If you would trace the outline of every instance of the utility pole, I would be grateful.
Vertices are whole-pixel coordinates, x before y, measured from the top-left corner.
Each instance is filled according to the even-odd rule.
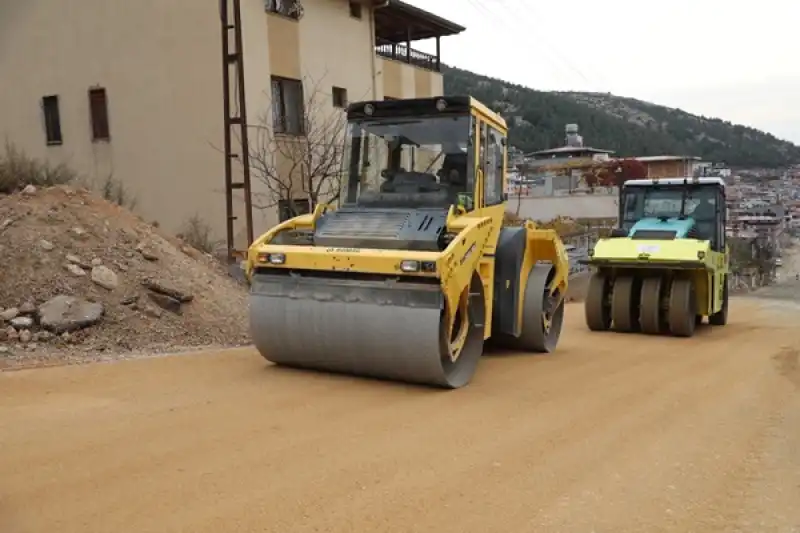
[[[220,0],[220,12],[222,47],[224,130],[226,215],[227,260],[230,264],[236,260],[237,252],[234,241],[236,236],[235,223],[239,217],[234,214],[233,190],[242,190],[244,195],[245,223],[247,247],[254,241],[252,213],[252,205],[247,122],[243,49],[240,0]],[[234,182],[232,163],[234,159],[240,159],[243,171],[242,182]],[[239,128],[239,134],[241,154],[236,153],[232,145],[232,128]],[[235,91],[231,91],[231,80],[235,83]],[[235,70],[232,78],[231,67]]]

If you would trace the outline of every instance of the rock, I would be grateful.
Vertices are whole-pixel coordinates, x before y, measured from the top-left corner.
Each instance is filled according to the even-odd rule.
[[[154,318],[160,318],[163,316],[163,312],[161,308],[149,306],[145,306],[142,310],[145,314]]]
[[[9,227],[9,226],[13,224],[14,220],[15,219],[9,218],[3,221],[0,225],[0,231],[2,231]]]
[[[37,349],[38,347],[37,343],[35,342],[30,342],[27,346],[27,348],[28,350],[33,351]]]
[[[179,300],[163,294],[154,292],[148,292],[149,298],[157,305],[163,309],[178,315],[182,315],[181,303]]]
[[[86,272],[79,266],[73,263],[68,263],[64,265],[67,271],[68,271],[75,276],[85,276]]]
[[[45,330],[37,332],[33,335],[33,341],[38,342],[47,342],[54,338],[54,334]]]
[[[86,230],[80,227],[75,227],[71,229],[72,233],[79,237],[86,235]]]
[[[114,290],[119,284],[119,280],[117,274],[107,267],[100,265],[92,268],[91,273],[91,280],[98,285],[108,290]]]
[[[72,254],[67,254],[65,257],[68,262],[79,265],[83,264],[82,260],[77,256]]]
[[[131,296],[127,296],[120,300],[120,304],[124,306],[130,306],[134,304],[138,301],[139,297],[138,295],[129,295]]]
[[[10,321],[19,315],[19,308],[9,308],[0,313],[0,319],[4,321]]]
[[[30,342],[32,339],[32,335],[30,331],[26,329],[19,332],[19,340],[22,344],[26,344]]]
[[[125,254],[127,258],[131,259],[135,257],[135,254],[132,252],[126,252],[126,254]]]
[[[6,346],[0,346],[0,354],[6,354],[10,352],[10,348]]]
[[[44,250],[46,251],[50,251],[54,249],[55,245],[49,241],[45,240],[46,239],[41,239],[39,242],[39,247]]]
[[[40,324],[45,329],[57,334],[73,331],[96,324],[102,317],[105,309],[101,303],[95,303],[76,297],[64,295],[59,295],[49,300],[39,307]]]
[[[35,186],[31,184],[30,184],[23,188],[22,193],[23,194],[29,196],[36,194],[37,190]]]
[[[9,326],[6,330],[6,336],[9,342],[10,341],[14,341],[18,340],[19,336],[19,334],[16,329],[12,326]]]
[[[99,258],[93,258],[91,262],[91,266],[93,266],[93,267],[102,265],[103,261]]]
[[[26,316],[18,316],[10,321],[11,325],[15,328],[19,330],[20,329],[26,329],[31,327],[35,324],[33,318]]]
[[[118,269],[119,270],[123,272],[127,272],[128,271],[128,267],[126,264],[119,262],[115,262],[115,265]]]
[[[33,301],[27,300],[19,308],[19,313],[23,315],[30,315],[36,313],[36,307]]]
[[[150,278],[146,278],[140,283],[146,288],[153,292],[168,296],[182,303],[187,303],[193,301],[193,295],[187,291],[180,288],[168,282],[162,280],[158,280]]]
[[[8,340],[8,331],[4,328],[0,328],[0,342],[2,342]]]
[[[142,257],[148,261],[156,261],[160,258],[151,250],[146,248],[140,251]]]

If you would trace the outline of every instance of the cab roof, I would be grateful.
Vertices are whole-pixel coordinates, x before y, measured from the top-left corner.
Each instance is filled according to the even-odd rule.
[[[633,186],[651,186],[655,185],[674,186],[678,186],[695,184],[706,185],[717,185],[725,189],[727,184],[722,178],[716,177],[683,177],[681,178],[654,178],[629,180],[624,183],[624,187]]]

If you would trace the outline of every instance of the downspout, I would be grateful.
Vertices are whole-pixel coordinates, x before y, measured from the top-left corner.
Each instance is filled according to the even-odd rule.
[[[377,57],[375,49],[377,45],[375,31],[376,31],[374,14],[375,10],[389,6],[391,0],[376,0],[372,7],[370,15],[370,29],[371,47],[370,54],[372,82],[372,100],[378,100],[377,89],[377,74],[376,65]]]

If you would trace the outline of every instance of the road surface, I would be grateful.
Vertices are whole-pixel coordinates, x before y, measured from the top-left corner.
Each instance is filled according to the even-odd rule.
[[[787,533],[800,531],[800,334],[797,304],[741,297],[732,303],[730,325],[719,329],[703,328],[693,340],[589,333],[583,325],[581,304],[570,304],[559,353],[547,356],[494,355],[484,359],[474,382],[463,390],[445,391],[278,369],[265,363],[252,349],[0,374],[0,533],[26,533],[415,532],[490,533],[569,532],[730,532]]]

